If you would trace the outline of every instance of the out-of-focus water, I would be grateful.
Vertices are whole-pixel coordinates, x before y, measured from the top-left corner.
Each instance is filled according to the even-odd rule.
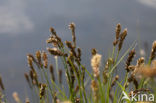
[[[27,53],[35,53],[35,51],[41,49],[45,50],[47,46],[45,42],[49,35],[49,27],[52,26],[54,27],[63,40],[71,40],[71,34],[68,28],[68,24],[73,21],[76,25],[76,34],[77,38],[78,46],[82,48],[84,57],[83,61],[87,66],[90,70],[90,49],[94,47],[95,48],[106,57],[106,56],[111,49],[112,43],[115,36],[114,31],[117,23],[122,23],[122,29],[128,28],[128,34],[125,46],[127,47],[135,40],[139,40],[143,43],[144,42],[151,44],[156,38],[156,6],[154,0],[149,1],[147,0],[112,0],[55,0],[6,0],[4,1],[0,1],[0,50],[0,74],[2,75],[5,86],[7,90],[8,95],[10,98],[13,91],[18,91],[20,95],[24,98],[27,93],[25,80],[23,74],[28,70],[26,57]]]

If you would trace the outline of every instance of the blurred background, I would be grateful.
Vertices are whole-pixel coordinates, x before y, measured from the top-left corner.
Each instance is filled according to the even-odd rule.
[[[84,64],[88,65],[88,69],[90,69],[90,49],[94,47],[102,54],[106,57],[109,51],[111,51],[112,43],[115,38],[115,27],[117,23],[121,23],[123,29],[128,27],[128,35],[126,39],[126,47],[129,47],[133,41],[137,40],[141,41],[138,43],[143,47],[144,44],[151,46],[152,42],[156,39],[156,0],[0,0],[0,73],[3,78],[4,84],[7,90],[8,97],[11,98],[12,92],[17,91],[23,99],[27,95],[26,82],[23,74],[29,70],[26,56],[28,52],[34,54],[36,50],[46,50],[47,45],[45,41],[50,36],[49,29],[50,25],[55,28],[59,36],[64,40],[71,40],[71,34],[68,28],[68,24],[72,22],[76,23],[76,34],[77,38],[78,46],[82,48],[84,57]]]

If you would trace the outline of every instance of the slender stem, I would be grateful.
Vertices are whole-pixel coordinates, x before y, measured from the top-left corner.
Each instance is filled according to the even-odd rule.
[[[104,94],[102,87],[100,77],[96,78],[98,79],[98,82],[101,95],[101,102],[104,103],[105,101],[103,97],[104,97],[104,96],[103,92]]]
[[[53,96],[52,89],[49,82],[47,72],[46,73],[44,69],[43,68],[44,75],[46,79],[46,81],[48,85],[52,98]]]

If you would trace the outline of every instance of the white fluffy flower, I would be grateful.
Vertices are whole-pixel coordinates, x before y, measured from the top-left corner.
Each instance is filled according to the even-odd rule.
[[[94,73],[94,77],[98,77],[100,72],[99,69],[101,62],[101,58],[103,57],[99,54],[95,54],[92,58],[91,61],[91,65]]]

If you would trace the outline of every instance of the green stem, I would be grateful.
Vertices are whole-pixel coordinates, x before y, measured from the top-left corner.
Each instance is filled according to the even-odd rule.
[[[52,89],[49,82],[47,72],[46,73],[44,69],[43,68],[44,75],[47,83],[52,97],[55,98],[53,96]]]

